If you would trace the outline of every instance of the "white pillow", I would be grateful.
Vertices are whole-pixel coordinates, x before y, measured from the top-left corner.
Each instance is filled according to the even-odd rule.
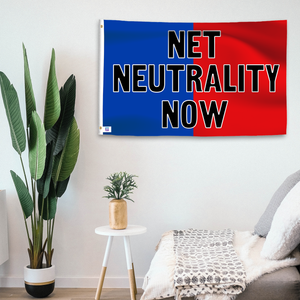
[[[289,255],[300,243],[300,182],[298,182],[290,191],[285,197],[278,208],[275,214],[272,222],[271,227],[261,252],[261,256],[270,259],[282,259]]]

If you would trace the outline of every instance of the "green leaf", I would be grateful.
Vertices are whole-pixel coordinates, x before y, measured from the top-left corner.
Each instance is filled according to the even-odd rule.
[[[46,199],[44,199],[41,193],[39,193],[38,198],[38,204],[39,214],[40,216],[43,215],[43,219],[44,219],[44,215],[46,208],[45,209],[46,204],[44,203],[46,203]]]
[[[45,130],[43,125],[37,113],[37,112],[33,111],[30,125],[30,129],[29,152],[29,164],[31,176],[34,180],[40,179],[43,174],[45,166],[46,152],[46,147]]]
[[[46,94],[45,107],[44,118],[44,122],[45,130],[47,130],[51,128],[57,121],[59,117],[61,108],[60,107],[60,101],[59,90],[57,82],[56,74],[55,69],[55,53],[54,49],[52,49],[52,53],[49,73]]]
[[[108,199],[112,198],[119,199],[125,199],[135,202],[128,195],[133,193],[134,188],[137,188],[137,185],[134,179],[134,177],[138,177],[136,175],[132,175],[128,174],[125,172],[118,172],[120,173],[115,173],[110,175],[107,179],[111,182],[111,186],[105,186],[104,189],[108,194],[103,198],[108,198]]]
[[[40,215],[42,214],[43,219],[46,220],[50,220],[54,218],[56,213],[57,205],[57,198],[56,198],[54,185],[52,180],[51,179],[50,190],[48,195],[45,199],[41,197],[39,197],[38,208],[39,206],[39,211]],[[44,201],[44,205],[43,203]]]
[[[50,186],[50,182],[52,173],[54,156],[53,157],[54,146],[53,141],[46,146],[46,157],[45,166],[43,174],[41,178],[37,180],[37,189],[40,195],[41,193],[44,199],[45,198],[48,196]]]
[[[13,148],[17,151],[19,155],[25,150],[26,144],[26,138],[25,131],[21,115],[18,97],[17,93],[15,89],[6,76],[3,72],[0,72],[0,83],[2,96],[10,129],[11,136]]]
[[[52,176],[55,186],[58,181],[64,181],[69,177],[73,170],[77,161],[78,153],[79,153],[80,133],[74,116],[68,134],[66,143],[62,151],[55,157]]]
[[[54,142],[55,144],[56,139],[57,139],[59,127],[56,124],[58,124],[59,121],[56,122],[58,123],[55,123],[55,125],[46,131],[46,143],[48,144],[52,142]]]
[[[57,197],[61,197],[63,195],[67,188],[70,177],[69,177],[63,181],[59,181],[57,182],[56,191],[56,195]]]
[[[61,114],[60,118],[58,135],[55,148],[54,155],[57,155],[63,148],[65,144],[69,129],[74,116],[74,112],[76,92],[76,83],[75,78],[72,74],[68,79],[65,84],[60,91],[61,105]]]
[[[27,127],[31,126],[30,125],[31,118],[33,110],[34,111],[36,111],[36,104],[33,89],[30,74],[29,67],[26,50],[24,45],[23,43],[23,47],[24,67],[24,71],[25,91],[26,108],[27,122]]]
[[[10,171],[18,196],[24,215],[26,219],[32,214],[33,210],[33,202],[30,194],[24,183],[20,177],[13,171]]]
[[[63,148],[65,144],[67,135],[74,115],[75,100],[76,94],[76,83],[75,78],[72,74],[63,86],[60,91],[61,113],[59,119],[56,123],[48,132],[49,132],[48,136],[52,138],[50,139],[56,141],[54,155],[57,155]]]

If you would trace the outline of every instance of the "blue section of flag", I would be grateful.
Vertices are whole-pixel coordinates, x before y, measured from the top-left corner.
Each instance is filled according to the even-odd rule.
[[[156,72],[160,64],[180,64],[184,65],[193,63],[192,59],[185,58],[179,59],[176,54],[173,59],[168,59],[168,30],[174,30],[179,37],[179,30],[193,30],[193,23],[168,23],[116,21],[104,20],[104,79],[103,102],[103,126],[111,126],[111,133],[104,134],[121,135],[151,136],[162,135],[186,135],[193,136],[193,129],[187,129],[182,126],[179,120],[179,129],[173,129],[168,121],[168,128],[162,128],[162,100],[168,100],[172,104],[174,100],[179,100],[179,109],[182,102],[187,100],[187,95],[192,101],[193,97],[193,93],[186,93],[186,72],[181,70],[179,79],[180,87],[178,93],[172,92],[172,71],[166,71],[165,84],[165,88],[162,92],[156,93],[149,90],[148,81],[148,64],[154,64]],[[132,83],[132,64],[147,64],[147,71],[139,71],[139,75],[144,75],[144,81],[140,81],[140,86],[147,86],[147,92],[132,92],[132,85],[129,92],[124,92],[119,84],[119,92],[113,92],[113,64],[119,64],[124,72],[124,65],[130,64],[131,81]],[[157,80],[157,71],[155,77]]]

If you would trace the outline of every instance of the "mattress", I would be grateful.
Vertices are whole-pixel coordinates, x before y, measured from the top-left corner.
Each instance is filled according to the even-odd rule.
[[[296,267],[288,267],[269,274],[266,274],[250,284],[243,293],[237,296],[236,300],[296,300],[300,300],[300,275]],[[182,298],[182,300],[191,300],[195,298]],[[174,297],[167,298],[162,299],[169,300],[174,300]]]
[[[276,271],[272,273],[264,275],[255,281],[250,284],[243,293],[237,296],[236,300],[253,300],[251,299],[260,300],[282,300],[286,299],[293,300],[300,300],[300,275],[296,267],[288,267]]]
[[[281,260],[268,260],[261,257],[260,252],[265,239],[254,236],[249,232],[240,232],[236,231],[234,242],[235,249],[244,265],[247,274],[246,279],[247,286],[244,292],[237,296],[236,300],[294,300],[300,300],[300,274],[296,266],[300,265],[300,252],[295,250],[294,256]],[[161,240],[156,253],[151,263],[150,268],[145,277],[143,286],[144,292],[140,300],[168,299],[169,300],[174,299],[175,294],[173,281],[175,262],[175,258],[173,248],[173,237],[168,233]],[[216,298],[211,296],[209,297],[201,297],[201,299]],[[187,299],[191,300],[195,298],[182,298],[182,300]],[[223,298],[228,300],[230,296]]]

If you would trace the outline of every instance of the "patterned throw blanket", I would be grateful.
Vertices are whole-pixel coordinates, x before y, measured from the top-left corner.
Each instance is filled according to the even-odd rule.
[[[176,291],[176,299],[181,299],[181,297],[193,297],[197,295],[210,293],[225,294],[230,294],[235,295],[241,293],[246,287],[245,279],[246,275],[242,264],[239,260],[233,246],[233,238],[234,234],[233,230],[229,229],[213,231],[209,230],[188,229],[188,230],[173,230],[174,246],[174,250],[176,258],[176,263],[175,267],[174,280]]]

